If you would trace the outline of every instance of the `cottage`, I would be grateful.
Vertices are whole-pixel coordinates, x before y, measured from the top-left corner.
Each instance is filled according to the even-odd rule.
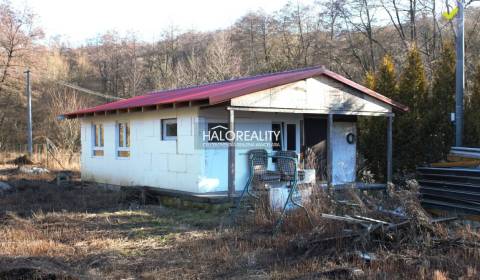
[[[65,114],[64,118],[81,118],[81,171],[83,180],[119,185],[151,187],[197,194],[202,193],[232,193],[242,190],[249,176],[247,154],[250,149],[264,149],[270,153],[280,150],[296,151],[301,162],[305,160],[306,149],[313,151],[323,169],[317,169],[316,180],[336,186],[356,181],[356,150],[357,118],[363,116],[387,117],[388,153],[388,180],[391,180],[392,126],[394,110],[407,111],[407,107],[322,67],[311,67],[297,70],[236,79],[192,87],[155,92]],[[270,158],[270,166],[275,166]]]

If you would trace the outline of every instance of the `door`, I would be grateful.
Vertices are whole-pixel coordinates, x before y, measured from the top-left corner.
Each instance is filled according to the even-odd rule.
[[[303,150],[306,168],[314,168],[316,171],[317,180],[324,181],[328,180],[327,179],[327,119],[318,117],[317,118],[311,117],[310,118],[306,117],[304,120],[304,145]]]

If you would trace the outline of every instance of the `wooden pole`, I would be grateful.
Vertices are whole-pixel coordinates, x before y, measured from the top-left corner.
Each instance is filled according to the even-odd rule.
[[[392,161],[393,147],[393,116],[388,116],[387,121],[387,183],[392,183],[393,169]]]
[[[235,192],[235,138],[234,136],[232,140],[229,144],[228,151],[228,195],[231,199],[234,196]],[[229,110],[229,129],[230,133],[235,133],[234,114],[234,110]]]
[[[327,131],[327,174],[328,186],[331,187],[333,182],[333,130],[333,114],[328,114]]]

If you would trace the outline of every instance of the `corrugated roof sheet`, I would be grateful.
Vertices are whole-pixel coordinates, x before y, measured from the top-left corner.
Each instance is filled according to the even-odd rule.
[[[195,101],[204,101],[211,105],[222,103],[236,97],[309,78],[323,75],[390,105],[399,110],[404,111],[408,111],[408,107],[356,83],[319,65],[319,67],[306,68],[290,71],[261,75],[229,80],[208,84],[191,87],[152,92],[147,94],[109,103],[64,114],[65,117],[74,118],[86,114],[96,113],[127,109],[132,109],[150,106]]]

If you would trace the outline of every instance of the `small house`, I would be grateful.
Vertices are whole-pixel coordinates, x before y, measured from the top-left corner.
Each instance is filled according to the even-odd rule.
[[[224,193],[232,194],[243,189],[249,175],[247,155],[250,149],[265,149],[269,154],[281,150],[296,151],[301,167],[306,161],[306,151],[312,151],[322,168],[317,170],[316,182],[335,186],[356,183],[357,159],[357,121],[359,117],[370,116],[387,118],[388,153],[384,156],[388,162],[387,180],[391,180],[392,134],[392,123],[395,111],[408,111],[407,107],[322,67],[313,67],[290,71],[242,78],[191,87],[154,92],[64,114],[64,118],[81,118],[81,175],[83,180],[116,185],[149,187],[195,194]],[[275,168],[274,159],[269,158],[271,168]]]

